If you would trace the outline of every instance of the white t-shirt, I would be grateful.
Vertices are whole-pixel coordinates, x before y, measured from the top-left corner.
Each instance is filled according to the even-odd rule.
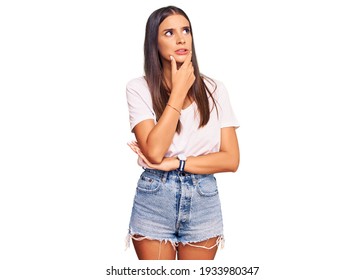
[[[195,101],[188,107],[182,110],[180,118],[181,126],[181,133],[175,133],[172,143],[165,156],[172,157],[182,154],[186,156],[196,156],[208,154],[212,152],[219,152],[220,146],[221,128],[228,127],[240,127],[232,109],[227,91],[221,82],[214,80],[217,87],[213,95],[218,108],[217,112],[215,105],[211,112],[209,122],[204,126],[199,129],[200,118]],[[126,88],[126,92],[129,111],[129,118],[131,131],[140,122],[147,119],[153,119],[156,124],[156,116],[153,107],[151,95],[146,81],[144,77],[139,77],[128,82]],[[205,82],[212,93],[214,86],[205,78]],[[209,96],[210,109],[213,103]],[[139,164],[144,165],[139,160]]]

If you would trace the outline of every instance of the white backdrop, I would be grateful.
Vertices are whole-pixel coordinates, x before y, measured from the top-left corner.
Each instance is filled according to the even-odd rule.
[[[218,254],[212,265],[245,266],[260,266],[260,272],[251,279],[363,279],[363,202],[359,191],[364,187],[363,79],[364,69],[363,10],[357,1],[169,1],[136,0],[132,1],[38,1],[2,1],[0,5],[0,68],[1,79],[0,122],[0,151],[1,279],[108,279],[104,271],[111,266],[141,268],[149,262],[138,262],[132,247],[125,252],[124,244],[136,182],[141,170],[136,164],[136,157],[125,144],[133,138],[129,128],[125,91],[126,82],[143,74],[143,45],[145,24],[149,14],[157,8],[171,4],[181,7],[190,17],[194,30],[196,50],[202,72],[225,83],[241,126],[238,130],[241,153],[241,164],[237,174],[217,174],[224,213],[226,245]],[[204,262],[160,263],[170,267],[210,265]]]

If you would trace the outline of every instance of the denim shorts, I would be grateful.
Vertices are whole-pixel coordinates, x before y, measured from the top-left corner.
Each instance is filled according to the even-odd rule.
[[[178,246],[178,243],[186,244],[203,241],[213,237],[218,237],[219,242],[222,241],[223,233],[223,224],[221,208],[217,185],[214,175],[208,175],[192,174],[187,172],[173,171],[168,172],[151,169],[145,169],[138,182],[132,210],[129,228],[129,237],[136,239],[135,236],[154,240],[169,241]]]

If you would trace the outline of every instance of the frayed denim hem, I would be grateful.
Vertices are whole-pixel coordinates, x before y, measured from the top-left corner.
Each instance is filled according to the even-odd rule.
[[[219,235],[208,237],[198,241],[188,242],[177,242],[172,240],[166,239],[164,239],[152,238],[139,233],[133,233],[129,230],[125,239],[125,250],[126,250],[131,247],[130,246],[130,239],[132,239],[136,241],[141,241],[146,239],[149,240],[155,240],[160,241],[160,243],[164,242],[166,245],[169,241],[176,252],[177,247],[181,244],[184,246],[188,245],[189,246],[197,248],[201,248],[210,250],[214,248],[219,245],[221,249],[223,249],[225,244],[225,240],[223,235]],[[216,243],[211,246],[207,246],[194,244],[195,243],[206,241],[217,236]]]

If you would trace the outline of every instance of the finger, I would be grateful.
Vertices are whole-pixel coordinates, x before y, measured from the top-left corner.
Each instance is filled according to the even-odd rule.
[[[146,163],[148,167],[152,167],[153,166],[152,163],[150,163],[148,159],[144,156],[145,155],[140,152],[137,152],[140,158]]]
[[[138,151],[132,148],[131,149],[134,153],[138,154]]]
[[[141,150],[139,148],[134,145],[132,144],[134,143],[128,143],[128,146],[136,153],[139,151],[137,150]]]
[[[192,51],[190,51],[188,55],[187,54],[186,58],[181,67],[186,67],[190,65],[191,63],[192,65]]]
[[[131,142],[128,142],[127,144],[132,150],[133,148],[133,146]]]
[[[138,145],[139,144],[135,141],[131,141],[127,143],[129,146],[133,146],[137,147]]]
[[[177,70],[177,64],[173,56],[171,54],[170,58],[171,60],[171,64],[172,74],[176,72]]]

